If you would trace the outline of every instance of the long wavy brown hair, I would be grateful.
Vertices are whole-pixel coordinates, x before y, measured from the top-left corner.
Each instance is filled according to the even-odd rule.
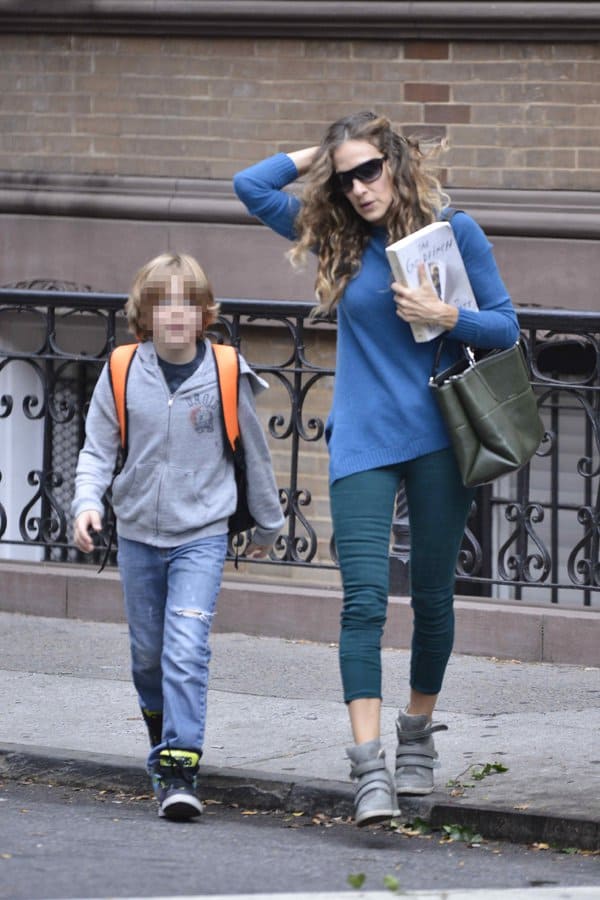
[[[338,120],[329,127],[324,136],[307,175],[302,207],[295,224],[299,238],[288,255],[293,265],[300,266],[306,259],[308,252],[317,250],[318,266],[315,288],[318,304],[312,314],[331,316],[350,279],[359,271],[362,253],[371,233],[370,225],[356,213],[349,201],[334,185],[333,153],[347,140],[365,140],[387,157],[392,172],[393,198],[385,222],[390,243],[437,220],[441,210],[449,201],[433,171],[432,162],[444,147],[442,143],[433,144],[425,150],[416,138],[407,138],[394,131],[389,120],[370,111],[363,111]]]

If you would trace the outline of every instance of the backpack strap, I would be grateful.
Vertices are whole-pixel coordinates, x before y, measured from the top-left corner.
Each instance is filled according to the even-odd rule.
[[[126,387],[131,363],[138,346],[137,342],[116,347],[111,353],[108,361],[110,382],[113,394],[120,432],[121,446],[126,453],[127,447],[127,420]]]
[[[239,376],[240,372],[238,352],[234,347],[227,345],[213,344],[211,346],[217,369],[221,403],[222,416],[226,437],[234,454],[240,442],[240,435],[238,415]]]
[[[211,345],[217,369],[223,420],[227,438],[233,453],[240,438],[238,418],[239,362],[237,350],[230,345]],[[123,449],[127,449],[127,418],[126,389],[131,363],[138,346],[137,342],[119,346],[112,351],[109,358],[109,374],[120,431],[121,445]]]
[[[122,467],[127,451],[127,421],[126,388],[131,363],[139,343],[131,343],[115,347],[108,357],[108,373],[118,420],[122,452],[118,458],[113,478]],[[98,574],[102,572],[106,565],[114,542],[116,527],[115,519],[113,514],[112,522],[105,549]]]

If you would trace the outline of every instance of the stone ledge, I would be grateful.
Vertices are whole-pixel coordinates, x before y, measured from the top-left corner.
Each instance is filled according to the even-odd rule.
[[[230,180],[107,175],[18,172],[0,170],[0,212],[22,215],[123,219],[138,221],[190,222],[232,225],[262,225],[259,220],[249,215],[235,195]],[[543,238],[600,240],[600,191],[569,191],[457,188],[451,190],[452,204],[472,214],[487,234]]]
[[[600,613],[594,611],[561,609],[458,598],[455,602],[456,632],[455,651],[463,654],[563,664],[599,666]],[[319,642],[337,642],[341,596],[340,591],[229,580],[223,581],[214,630]],[[100,575],[87,567],[0,562],[0,611],[60,618],[72,618],[102,622],[125,622],[118,572],[108,570]],[[412,620],[409,598],[392,596],[389,604],[384,646],[400,649],[409,648]]]
[[[600,3],[536,2],[486,3],[433,1],[416,3],[399,0],[331,0],[325,3],[320,0],[197,0],[100,0],[75,3],[70,0],[53,0],[51,13],[45,0],[28,0],[19,4],[5,0],[0,3],[0,25],[4,32],[97,34],[172,35],[228,37],[358,38],[468,40],[591,41],[598,37],[600,26]]]

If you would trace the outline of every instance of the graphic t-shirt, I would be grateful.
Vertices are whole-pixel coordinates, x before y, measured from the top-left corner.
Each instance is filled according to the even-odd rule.
[[[191,377],[203,361],[205,353],[205,343],[199,342],[197,346],[195,358],[189,362],[181,364],[177,363],[173,363],[163,359],[157,354],[158,362],[162,370],[171,393],[173,394],[187,379]]]

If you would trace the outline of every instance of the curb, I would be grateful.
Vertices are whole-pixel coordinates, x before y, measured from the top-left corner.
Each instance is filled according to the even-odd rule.
[[[199,785],[210,798],[228,804],[237,804],[264,810],[292,812],[301,810],[308,815],[319,813],[334,817],[350,817],[353,813],[353,789],[349,784],[321,779],[295,779],[282,775],[274,775],[254,770],[201,766],[198,778]],[[65,786],[142,794],[149,793],[150,783],[142,760],[137,763],[127,758],[109,755],[12,744],[0,744],[0,778],[11,780],[26,779],[37,782],[49,781]]]
[[[543,842],[560,847],[572,847],[585,850],[600,850],[600,821],[577,817],[519,812],[511,809],[454,803],[445,796],[433,793],[427,797],[406,797],[402,799],[402,821],[407,822],[419,818],[436,830],[446,824],[466,826],[488,839],[525,843]],[[353,813],[353,789],[350,784],[322,779],[295,779],[281,775],[272,775],[261,771],[211,767],[201,767],[199,783],[213,800],[263,810],[291,812],[301,811],[307,815],[322,814],[333,817],[351,817]],[[10,780],[25,778],[38,782],[49,780],[64,786],[143,794],[148,792],[149,784],[143,765],[133,763],[123,757],[12,744],[0,744],[0,777]]]

